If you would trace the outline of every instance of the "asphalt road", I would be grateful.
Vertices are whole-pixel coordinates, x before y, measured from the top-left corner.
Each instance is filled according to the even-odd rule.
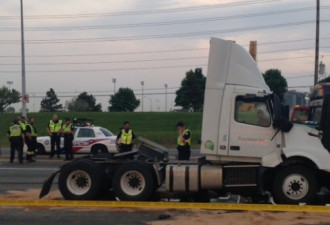
[[[12,225],[31,224],[37,225],[52,224],[69,224],[73,225],[90,224],[115,224],[144,225],[151,221],[161,220],[162,216],[166,217],[170,214],[171,216],[180,215],[182,211],[172,210],[166,213],[162,210],[151,210],[129,209],[127,211],[124,209],[86,209],[64,208],[53,208],[27,207],[23,208],[19,207],[2,207],[0,204],[0,224]],[[41,190],[42,184],[47,177],[65,163],[63,154],[60,159],[54,158],[50,159],[47,155],[37,157],[37,162],[33,163],[25,163],[19,165],[17,155],[13,164],[9,163],[9,149],[2,148],[0,159],[0,195],[7,195],[9,191],[25,191],[29,189]],[[58,190],[56,177],[51,190]],[[172,150],[169,156],[174,157],[177,150]],[[194,155],[199,155],[199,151],[194,151]],[[75,155],[76,158],[81,156]]]

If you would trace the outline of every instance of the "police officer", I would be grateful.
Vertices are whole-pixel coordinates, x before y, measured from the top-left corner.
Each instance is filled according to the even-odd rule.
[[[23,131],[21,127],[19,124],[18,120],[14,120],[13,123],[13,125],[9,127],[8,133],[10,142],[10,163],[13,163],[13,161],[15,157],[15,151],[18,151],[18,155],[19,163],[22,164],[23,162],[23,152],[24,136]]]
[[[55,114],[54,114],[47,127],[47,131],[51,139],[51,153],[50,158],[53,158],[55,154],[55,144],[56,146],[56,150],[57,158],[60,158],[60,144],[61,136],[62,120],[59,120],[57,115]]]
[[[26,129],[26,118],[24,116],[20,116],[22,117],[19,117],[19,124],[21,127],[24,133],[25,133]]]
[[[72,142],[74,138],[73,133],[73,128],[70,117],[65,119],[65,123],[62,127],[62,131],[64,139],[64,147],[66,156],[65,161],[74,159],[73,158],[73,144]]]
[[[191,152],[190,148],[191,142],[191,133],[189,129],[186,129],[185,124],[182,122],[178,122],[177,125],[178,130],[179,134],[177,138],[177,144],[178,156],[178,160],[189,160],[190,158]]]
[[[122,130],[121,130],[117,136],[116,141],[116,147],[118,152],[126,152],[131,151],[136,142],[136,137],[132,130],[130,128],[130,123],[127,121],[125,121],[123,125],[124,125]],[[120,138],[120,144],[118,143],[119,141]]]
[[[35,122],[34,118],[30,118],[28,124],[26,124],[26,129],[25,140],[28,148],[26,154],[27,163],[28,162],[35,162],[36,157],[37,141],[37,131],[35,125],[34,127],[34,122]]]

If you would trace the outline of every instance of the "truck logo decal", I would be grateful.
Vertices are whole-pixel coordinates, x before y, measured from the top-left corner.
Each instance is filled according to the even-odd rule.
[[[213,151],[214,149],[214,144],[211,140],[207,140],[204,145],[206,149]]]

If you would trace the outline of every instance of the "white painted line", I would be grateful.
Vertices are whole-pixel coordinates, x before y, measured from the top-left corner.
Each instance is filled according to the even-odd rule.
[[[0,170],[22,170],[37,171],[55,171],[59,169],[57,168],[23,168],[25,167],[18,168],[12,167],[14,168],[7,167],[1,168],[0,166]]]

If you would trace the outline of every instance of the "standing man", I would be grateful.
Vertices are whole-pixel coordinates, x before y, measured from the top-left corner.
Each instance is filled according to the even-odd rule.
[[[178,130],[179,134],[177,140],[178,160],[189,160],[190,158],[191,152],[190,148],[191,142],[191,133],[189,129],[186,129],[185,124],[182,122],[178,122],[177,125]]]
[[[25,133],[26,129],[26,124],[27,126],[26,122],[26,118],[24,116],[20,116],[22,117],[19,117],[19,124],[21,127],[24,133]]]
[[[27,162],[35,162],[36,157],[37,141],[37,131],[34,125],[35,120],[33,119],[35,118],[31,118],[30,117],[29,122],[26,126],[26,130],[25,139],[28,149],[27,148],[26,156]]]
[[[117,136],[116,141],[116,145],[117,151],[121,153],[131,151],[136,142],[136,137],[132,130],[130,128],[130,123],[127,121],[125,121],[123,125],[125,126],[123,128]],[[119,141],[120,138],[120,144],[118,143]]]
[[[73,133],[73,128],[70,117],[65,119],[65,123],[62,127],[62,129],[64,140],[64,147],[66,156],[65,161],[74,159],[73,158],[73,144],[72,142],[74,138]]]
[[[57,115],[55,114],[54,113],[52,120],[51,119],[47,127],[47,131],[51,139],[51,154],[49,158],[53,158],[55,154],[55,144],[56,146],[56,150],[57,158],[60,158],[60,146],[61,136],[62,120],[59,120]]]
[[[14,120],[13,123],[13,125],[9,127],[8,133],[10,142],[10,163],[13,163],[13,161],[15,157],[15,151],[18,151],[18,155],[19,163],[22,164],[23,162],[23,154],[24,136],[23,131],[21,127],[19,124],[18,120]]]

